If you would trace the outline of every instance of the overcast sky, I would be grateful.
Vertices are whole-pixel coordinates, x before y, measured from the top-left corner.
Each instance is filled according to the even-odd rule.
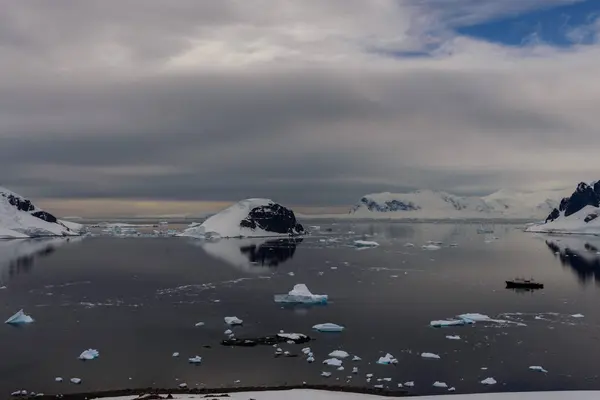
[[[247,197],[268,197],[285,204],[313,207],[346,207],[368,192],[438,189],[460,194],[486,194],[501,188],[528,190],[570,187],[582,180],[600,179],[600,25],[598,0],[160,0],[0,0],[0,185],[55,207],[64,200],[75,213],[85,213],[82,205],[122,212],[146,199],[148,213],[202,210]],[[565,22],[545,38],[545,27],[530,15],[550,17],[553,12]],[[521,42],[511,44],[516,30],[509,27],[520,27]],[[497,21],[505,21],[507,28],[493,29]]]

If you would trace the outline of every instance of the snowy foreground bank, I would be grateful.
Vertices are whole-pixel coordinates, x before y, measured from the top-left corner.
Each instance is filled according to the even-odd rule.
[[[295,389],[297,390],[248,392],[229,393],[222,396],[216,395],[210,395],[210,399],[247,400],[251,399],[260,400],[278,400],[282,399],[291,400],[370,400],[387,399],[391,398],[375,395],[352,393],[337,392],[320,390],[313,390]],[[545,400],[557,400],[561,399],[580,400],[600,399],[600,391],[557,391],[555,392],[529,392],[507,393],[490,393],[455,395],[424,396],[419,398],[424,400],[429,399],[436,399],[447,398],[451,400]],[[197,395],[185,394],[172,395],[174,399],[206,399],[206,394]],[[136,396],[121,397],[105,398],[105,400],[133,400],[139,398]]]

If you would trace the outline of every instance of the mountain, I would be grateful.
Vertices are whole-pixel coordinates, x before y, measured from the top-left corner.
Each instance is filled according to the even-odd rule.
[[[51,214],[37,207],[29,200],[7,189],[0,187],[0,238],[21,238],[34,237],[57,236],[77,236],[82,226],[72,222],[61,221]]]
[[[543,218],[557,205],[562,193],[561,191],[551,191],[526,193],[503,190],[496,192],[484,197],[468,196],[458,196],[439,191],[422,190],[408,193],[380,193],[365,195],[360,200],[350,211],[350,216],[360,218],[457,219],[492,218],[535,219]]]
[[[551,211],[547,217],[544,223],[531,226],[526,231],[533,232],[564,233],[593,234],[600,234],[600,192],[600,180],[589,184],[583,182],[579,183],[575,191],[568,197],[563,198],[558,206]]]
[[[179,236],[184,236],[211,239],[210,238],[255,237],[288,236],[294,236],[304,233],[304,227],[297,222],[293,211],[268,199],[255,198],[243,200],[212,216],[199,225],[190,227]]]

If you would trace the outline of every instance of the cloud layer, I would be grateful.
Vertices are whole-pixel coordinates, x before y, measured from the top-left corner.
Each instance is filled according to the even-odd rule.
[[[576,2],[572,0],[515,2],[456,0],[451,8],[448,1],[337,0],[323,1],[191,1],[128,0],[117,4],[100,0],[39,2],[2,1],[0,20],[0,162],[4,185],[32,197],[90,199],[141,199],[189,201],[231,201],[250,196],[272,197],[283,202],[319,206],[350,204],[365,192],[429,188],[461,193],[485,193],[503,187],[531,190],[570,186],[581,180],[598,179],[600,142],[598,138],[600,83],[597,78],[600,52],[596,19],[579,29],[594,41],[564,49],[536,43],[521,47],[507,47],[458,35],[454,28],[533,9]]]

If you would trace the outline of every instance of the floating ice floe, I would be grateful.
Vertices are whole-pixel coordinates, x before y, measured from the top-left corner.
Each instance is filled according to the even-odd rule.
[[[335,350],[329,354],[329,357],[331,357],[343,359],[349,357],[349,353],[346,352],[341,350]]]
[[[4,322],[7,324],[17,325],[21,324],[25,324],[34,322],[33,318],[30,316],[24,313],[23,308],[16,313]]]
[[[354,246],[357,247],[378,247],[380,244],[377,242],[373,241],[359,240],[355,240],[354,242]]]
[[[423,358],[430,359],[440,359],[441,357],[439,355],[432,353],[425,352],[421,354],[422,359]]]
[[[81,360],[92,360],[99,357],[99,351],[95,349],[89,349],[84,351],[77,357]]]
[[[584,315],[582,314],[574,314],[572,315],[571,316],[571,317],[576,318],[584,318]]]
[[[55,377],[55,382],[62,382],[63,380],[63,378],[61,377]]]
[[[231,335],[233,333],[232,330],[229,329],[223,332],[225,333],[223,334],[227,335]]]
[[[453,340],[461,340],[461,337],[458,335],[448,335],[447,334],[446,339]]]
[[[444,382],[437,381],[433,383],[433,387],[442,388],[448,388],[448,385]]]
[[[490,377],[487,378],[481,381],[481,384],[488,385],[495,385],[497,382],[494,378]]]
[[[324,377],[330,377],[332,375],[331,372],[321,372],[321,376]]]
[[[195,324],[195,327],[201,327],[205,325],[205,323],[203,322],[199,322]]]
[[[303,354],[307,355],[311,353],[311,349],[310,347],[306,347],[301,350]]]
[[[353,355],[352,361],[358,362],[356,361],[362,361],[362,358],[359,357],[355,355],[354,357]]]
[[[409,382],[405,382],[404,385],[404,386],[409,387],[414,387],[415,385],[414,381],[407,381]]]
[[[445,327],[456,326],[465,325],[465,321],[461,319],[457,320],[435,320],[430,322],[430,326],[435,327]]]
[[[352,372],[354,374],[358,374],[358,367],[353,367]]]
[[[312,294],[305,284],[296,284],[292,290],[286,294],[275,295],[273,300],[277,303],[316,304],[326,304],[328,300],[328,295],[320,295]]]
[[[455,387],[452,387],[448,389],[449,392],[453,392],[457,390],[456,389]]]
[[[79,378],[71,378],[70,381],[71,383],[75,384],[79,384],[83,381]]]
[[[342,361],[336,358],[331,358],[323,361],[323,364],[327,364],[326,365],[338,367],[342,365]]]
[[[313,363],[315,361],[314,357],[310,356],[309,356],[306,361],[309,363]]]
[[[542,366],[530,366],[529,369],[532,370],[540,372],[546,373],[549,371],[545,370]]]
[[[372,378],[373,376],[373,374],[371,373],[367,374],[366,375],[367,378]]]
[[[16,391],[11,393],[11,396],[16,397],[25,396],[29,395],[28,394],[27,390],[18,390]]]
[[[172,357],[177,357],[181,354],[178,352],[174,352],[172,355]]]
[[[372,386],[377,389],[383,389],[384,387],[384,385],[383,384],[380,384]]]
[[[288,272],[288,275],[293,277],[294,275],[295,277],[295,273],[293,272]]]
[[[318,324],[313,326],[313,330],[314,329],[321,332],[342,332],[345,328],[342,326],[332,323],[325,323],[321,324]]]
[[[198,364],[202,362],[202,357],[196,355],[196,356],[193,357],[188,359],[189,363],[196,364]]]
[[[392,381],[392,378],[382,378],[383,381],[390,382]]]
[[[231,325],[239,325],[243,324],[243,320],[240,319],[234,316],[230,316],[232,317],[225,317],[224,320],[226,324]]]
[[[377,362],[377,364],[388,365],[393,364],[397,364],[398,362],[399,361],[390,354],[388,353],[384,356],[379,358]]]
[[[414,247],[416,246],[412,243],[408,242],[404,244],[404,247]]]
[[[339,371],[343,371],[345,368],[342,366],[341,366],[336,369]]]
[[[187,384],[186,383],[183,383],[179,384],[179,387],[183,389],[186,388],[187,388]]]
[[[424,250],[432,251],[439,250],[441,249],[441,246],[434,244],[427,244],[420,247]]]

